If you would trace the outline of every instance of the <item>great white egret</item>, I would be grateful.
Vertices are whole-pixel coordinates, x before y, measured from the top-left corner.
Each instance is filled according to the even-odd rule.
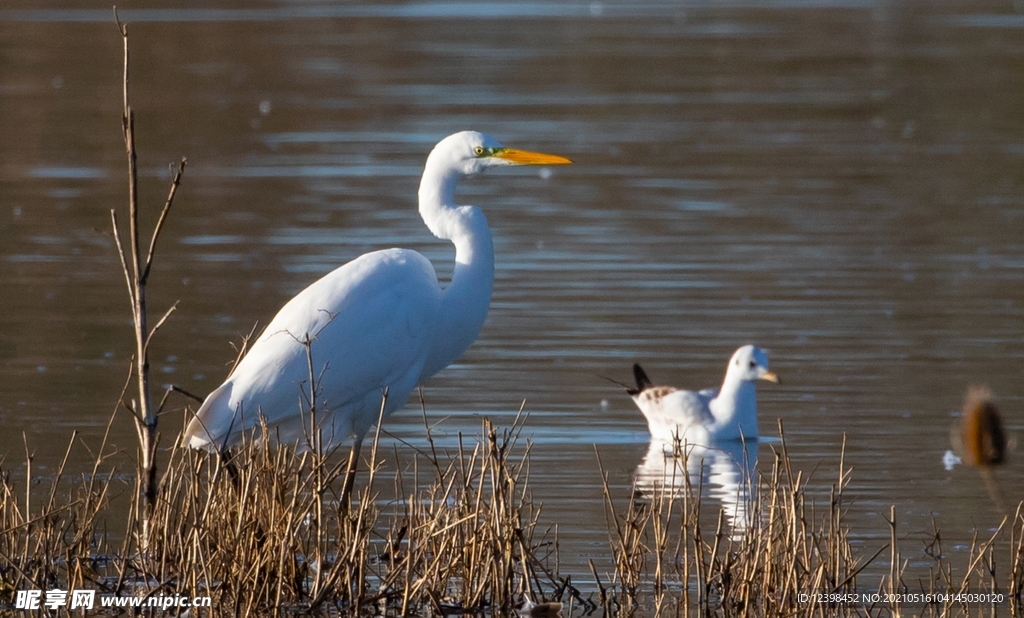
[[[647,420],[653,439],[662,441],[683,440],[693,444],[712,445],[718,441],[745,439],[756,439],[758,435],[755,380],[760,379],[778,383],[778,377],[768,369],[768,359],[765,351],[752,345],[747,345],[736,350],[729,362],[721,389],[705,389],[698,392],[683,390],[668,386],[654,386],[638,363],[633,366],[636,388],[627,390]]]
[[[559,156],[506,148],[489,136],[469,131],[450,135],[437,144],[427,158],[418,193],[420,215],[434,236],[454,243],[456,264],[449,285],[441,287],[431,262],[415,251],[393,248],[362,255],[316,281],[285,304],[221,386],[211,392],[184,431],[183,445],[218,450],[232,445],[264,424],[272,434],[266,438],[308,449],[318,443],[326,450],[354,436],[350,474],[354,469],[362,439],[378,419],[386,390],[385,416],[403,406],[416,386],[458,358],[476,339],[485,320],[492,291],[494,264],[492,237],[484,214],[477,207],[454,204],[457,181],[491,167],[509,165],[566,164],[572,161]],[[308,413],[311,375],[318,384],[315,403],[317,418],[311,424]]]

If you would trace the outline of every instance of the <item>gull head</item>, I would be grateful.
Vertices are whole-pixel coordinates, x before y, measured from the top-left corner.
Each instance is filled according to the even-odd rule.
[[[733,376],[743,381],[753,382],[757,380],[764,380],[776,383],[780,383],[777,375],[768,369],[768,354],[762,349],[752,345],[745,345],[737,350],[730,360],[726,376]]]

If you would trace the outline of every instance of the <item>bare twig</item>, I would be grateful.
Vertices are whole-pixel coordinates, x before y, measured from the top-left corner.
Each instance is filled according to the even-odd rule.
[[[173,176],[167,198],[154,229],[150,242],[145,262],[144,270],[140,280],[145,284],[150,273],[153,261],[156,244],[165,222],[166,218],[169,213],[177,190],[186,165],[186,159],[183,157],[180,161],[177,169]]]
[[[138,159],[135,144],[134,112],[129,101],[129,42],[127,26],[121,22],[115,6],[114,19],[123,42],[123,94],[122,125],[126,151],[129,197],[129,222],[128,251],[122,241],[116,212],[111,211],[111,220],[119,257],[127,284],[135,333],[134,376],[137,382],[137,392],[129,408],[134,414],[140,447],[138,487],[143,507],[138,514],[142,519],[143,550],[148,547],[148,518],[156,501],[157,455],[159,408],[153,409],[148,356],[150,343],[157,332],[176,308],[177,302],[149,329],[146,299],[146,284],[153,265],[156,244],[171,208],[185,168],[185,159],[182,158],[173,177],[166,201],[150,238],[144,261],[140,249],[138,182]]]

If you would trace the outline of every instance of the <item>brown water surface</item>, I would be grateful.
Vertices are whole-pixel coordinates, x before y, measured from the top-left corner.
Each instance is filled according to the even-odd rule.
[[[505,170],[463,183],[459,199],[485,208],[496,238],[497,274],[490,316],[475,347],[427,385],[427,407],[439,445],[453,448],[460,432],[475,436],[483,415],[506,427],[525,398],[533,457],[531,481],[546,522],[559,524],[562,571],[585,583],[590,558],[607,565],[607,538],[595,444],[619,499],[648,450],[646,423],[623,391],[600,376],[626,381],[636,360],[657,380],[691,388],[715,385],[732,350],[748,341],[766,347],[784,384],[760,388],[762,434],[777,437],[776,418],[784,421],[790,453],[823,498],[836,477],[842,436],[853,473],[849,522],[868,556],[888,538],[884,517],[895,504],[912,566],[928,564],[920,549],[935,515],[954,560],[976,528],[992,530],[1003,516],[974,468],[943,469],[950,422],[970,381],[987,382],[999,396],[1010,433],[1024,433],[1024,15],[1008,5],[834,1],[755,3],[478,2],[332,5],[221,0],[215,8],[170,9],[151,1],[127,3],[120,14],[132,33],[132,82],[147,227],[165,196],[170,163],[186,155],[188,168],[150,280],[153,313],[181,301],[151,350],[156,378],[204,395],[220,383],[234,354],[229,344],[314,279],[365,251],[397,245],[420,250],[447,276],[454,251],[430,235],[415,212],[415,193],[423,160],[435,141],[459,129],[479,129],[513,146],[565,154],[577,164],[555,170]],[[108,10],[42,9],[14,0],[0,10],[0,427],[0,454],[17,470],[27,440],[44,472],[58,460],[73,429],[97,445],[124,382],[132,344],[126,291],[109,229],[109,210],[126,202],[125,162],[120,132],[121,43]],[[1011,451],[1010,464],[994,474],[1008,508],[1024,498],[1024,454]],[[386,425],[394,437],[423,445],[423,421],[413,405]],[[134,431],[122,416],[111,440],[131,452]],[[163,422],[169,434],[182,427],[181,401]],[[778,442],[761,441],[762,466]]]

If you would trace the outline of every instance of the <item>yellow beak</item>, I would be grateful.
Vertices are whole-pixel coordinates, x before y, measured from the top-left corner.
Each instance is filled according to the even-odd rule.
[[[780,382],[779,377],[773,372],[768,371],[763,374],[758,378],[774,383],[779,384]]]
[[[556,155],[507,148],[503,148],[494,152],[493,156],[518,165],[548,165],[569,164],[573,162],[570,159]]]

